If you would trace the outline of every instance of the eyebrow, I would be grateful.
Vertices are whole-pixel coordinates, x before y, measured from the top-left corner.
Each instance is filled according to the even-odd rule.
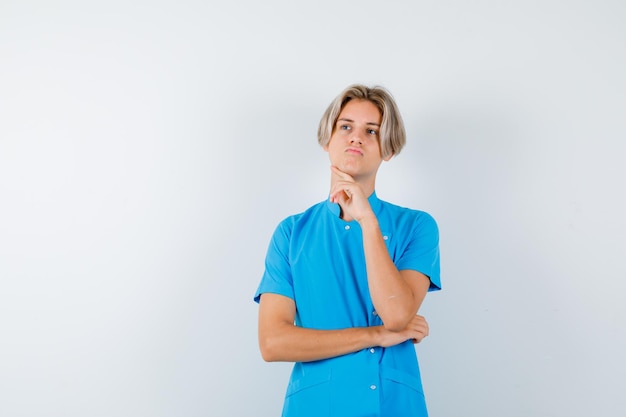
[[[346,118],[340,118],[336,121],[343,121],[351,123],[354,123],[354,120]],[[366,125],[370,125],[380,127],[380,124],[375,123],[371,122],[367,122]]]

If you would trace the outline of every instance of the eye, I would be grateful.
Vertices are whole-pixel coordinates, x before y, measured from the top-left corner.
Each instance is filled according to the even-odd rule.
[[[368,129],[367,132],[370,135],[377,136],[378,134],[378,132],[376,130],[372,129]]]
[[[349,130],[352,128],[348,125],[347,125],[343,124],[345,125],[340,125],[340,129],[343,130]]]

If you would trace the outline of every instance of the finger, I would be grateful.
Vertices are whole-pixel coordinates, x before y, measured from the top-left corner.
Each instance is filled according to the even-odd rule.
[[[416,331],[424,332],[428,330],[428,326],[424,323],[413,323],[412,325],[412,329]]]
[[[343,191],[339,191],[335,196],[331,198],[331,202],[334,203],[338,204],[345,210],[347,207],[349,203],[349,198]]]
[[[429,329],[428,326],[418,325],[417,325],[412,328],[413,332],[417,333],[417,334],[421,335],[421,338],[427,337],[429,333]]]
[[[334,198],[334,200],[341,199],[345,201],[353,197],[355,191],[353,188],[355,185],[347,182],[340,182],[333,185],[330,195],[331,197],[331,202]]]
[[[346,200],[345,196],[341,195],[342,194],[338,194],[330,198],[330,202],[338,204],[342,206],[345,205],[345,200]]]
[[[341,193],[345,194],[346,199],[350,199],[355,198],[359,200],[364,199],[363,193],[359,185],[355,183],[347,181],[337,181],[331,188],[331,196],[336,196]]]
[[[346,192],[347,187],[333,187],[330,194],[330,198],[331,202],[339,203],[343,203],[351,196],[351,192],[350,194]]]

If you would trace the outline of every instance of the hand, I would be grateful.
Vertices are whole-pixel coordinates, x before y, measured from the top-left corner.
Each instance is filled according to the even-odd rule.
[[[408,324],[405,329],[399,332],[392,332],[382,327],[381,330],[381,334],[380,347],[390,347],[404,342],[408,340],[412,340],[414,344],[422,341],[429,333],[429,326],[424,316],[416,315]]]
[[[349,217],[359,222],[366,217],[374,214],[368,200],[359,184],[355,181],[353,177],[334,166],[331,166],[331,184],[330,201],[339,204],[342,210],[343,218]]]

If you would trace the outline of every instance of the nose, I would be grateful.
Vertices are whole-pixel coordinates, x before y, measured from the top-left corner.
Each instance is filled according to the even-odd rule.
[[[350,138],[350,144],[357,143],[360,145],[363,143],[362,138],[360,134],[354,131]]]

